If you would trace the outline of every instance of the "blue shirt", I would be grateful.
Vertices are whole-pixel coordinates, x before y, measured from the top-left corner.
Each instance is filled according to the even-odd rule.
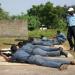
[[[61,33],[57,35],[56,38],[61,38],[65,40],[67,39],[64,33]]]
[[[35,46],[30,43],[28,43],[21,48],[19,49],[26,51],[24,52],[30,53],[34,50],[33,49]]]
[[[75,15],[74,13],[72,17],[72,15],[68,15],[67,17],[67,21],[69,26],[75,26]]]
[[[20,49],[21,50],[17,50],[16,53],[13,54],[11,58],[12,61],[18,61],[16,60],[20,61],[24,61],[23,62],[27,61],[27,58],[31,55],[26,52]]]

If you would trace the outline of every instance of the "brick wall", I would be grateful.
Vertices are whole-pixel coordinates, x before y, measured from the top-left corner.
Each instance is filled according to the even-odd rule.
[[[6,20],[0,20],[0,37],[15,37],[13,36],[20,37],[27,37],[28,36],[28,32],[27,21],[19,20],[10,21]]]

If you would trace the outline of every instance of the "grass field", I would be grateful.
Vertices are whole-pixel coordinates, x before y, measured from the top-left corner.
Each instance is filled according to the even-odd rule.
[[[57,29],[51,29],[47,30],[42,30],[44,31],[40,30],[29,31],[29,36],[36,37],[40,37],[40,35],[43,35],[49,37],[53,37],[56,33]]]

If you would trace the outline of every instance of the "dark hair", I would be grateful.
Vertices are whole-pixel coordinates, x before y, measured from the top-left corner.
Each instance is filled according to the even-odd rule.
[[[58,35],[61,31],[59,30],[57,30]]]
[[[17,50],[17,48],[15,44],[11,45],[11,52],[12,54],[16,52]]]
[[[20,42],[16,45],[20,48],[23,46],[23,42]]]
[[[45,36],[43,35],[41,35],[40,38],[41,39]]]
[[[32,42],[34,40],[33,37],[29,37],[28,40],[28,42]]]
[[[29,40],[24,40],[23,43],[24,46],[28,41]]]

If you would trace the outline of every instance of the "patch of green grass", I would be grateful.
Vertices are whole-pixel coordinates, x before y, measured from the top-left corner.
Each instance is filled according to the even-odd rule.
[[[50,30],[42,30],[44,31],[40,30],[29,31],[29,36],[32,37],[40,37],[40,35],[43,35],[48,37],[52,36],[51,37],[55,35],[56,31],[57,30],[48,29]]]
[[[29,31],[28,33],[30,37],[40,37],[40,35],[43,35],[47,37],[51,37],[55,36],[58,29],[52,29],[44,30],[36,29],[38,30]],[[66,32],[64,31],[60,30],[63,32]]]

